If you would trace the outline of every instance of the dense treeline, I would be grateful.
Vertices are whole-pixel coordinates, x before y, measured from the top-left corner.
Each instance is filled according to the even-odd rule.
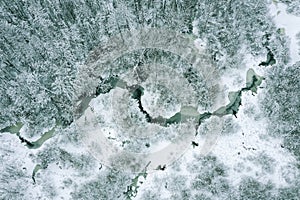
[[[287,62],[285,40],[276,30],[266,15],[267,11],[266,3],[262,1],[220,1],[214,2],[206,0],[202,1],[178,1],[174,0],[166,1],[92,1],[88,0],[64,1],[52,1],[44,0],[20,1],[2,0],[0,4],[1,11],[0,22],[1,35],[0,42],[1,55],[0,59],[1,65],[0,73],[1,79],[0,101],[1,112],[0,123],[3,128],[18,121],[22,121],[28,124],[30,128],[29,136],[40,135],[43,128],[50,128],[56,123],[69,124],[72,120],[72,103],[74,95],[74,82],[78,66],[84,63],[89,53],[95,46],[104,41],[110,36],[125,30],[137,29],[146,26],[168,28],[184,33],[194,33],[200,38],[206,41],[209,52],[219,69],[238,68],[243,57],[242,47],[247,52],[257,55],[267,53],[266,46],[273,51],[278,62]],[[265,35],[268,35],[268,42]]]

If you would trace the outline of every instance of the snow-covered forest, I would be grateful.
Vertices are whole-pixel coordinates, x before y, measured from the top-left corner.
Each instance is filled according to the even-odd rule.
[[[179,200],[186,199],[299,199],[300,187],[300,0],[282,0],[112,0],[0,0],[0,140],[2,144],[0,148],[0,199],[150,199],[156,200],[169,199]],[[112,146],[122,150],[114,151]],[[97,138],[100,131],[102,139]]]

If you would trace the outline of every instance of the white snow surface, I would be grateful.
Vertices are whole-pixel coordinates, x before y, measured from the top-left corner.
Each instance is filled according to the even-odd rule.
[[[23,145],[15,134],[3,133],[0,136],[1,145],[0,152],[1,159],[0,159],[3,163],[0,164],[0,169],[1,173],[6,173],[7,168],[15,168],[16,171],[22,171],[25,175],[21,177],[17,177],[17,180],[13,179],[13,178],[6,180],[9,185],[4,185],[7,183],[1,183],[3,187],[7,187],[7,189],[13,188],[22,191],[21,188],[17,189],[21,184],[23,188],[28,190],[23,195],[23,199],[31,199],[34,197],[42,196],[41,186],[33,184],[32,175],[33,170],[36,164],[32,162],[29,155],[33,152]]]
[[[236,118],[233,116],[225,116],[228,118],[233,118],[234,123],[238,124],[239,129],[234,131],[234,133],[219,133],[217,138],[215,144],[211,146],[211,151],[207,153],[217,157],[218,160],[226,166],[228,175],[227,178],[231,186],[237,187],[243,178],[250,177],[264,184],[271,182],[277,188],[288,187],[291,181],[295,181],[299,172],[295,167],[296,159],[283,145],[283,139],[274,137],[267,132],[268,120],[259,107],[259,95],[263,96],[265,92],[263,88],[258,88],[258,94],[252,96],[251,91],[243,92],[242,99],[242,104]],[[161,188],[157,189],[157,180],[163,180],[169,178],[174,174],[190,177],[189,181],[194,177],[186,168],[190,163],[196,162],[194,155],[199,153],[199,149],[190,147],[182,157],[178,161],[180,170],[175,170],[171,166],[164,171],[159,171],[155,173],[150,173],[146,179],[146,183],[141,185],[136,199],[143,199],[143,193],[151,188],[155,192],[159,192],[166,200],[171,196],[170,192],[164,188],[164,182],[160,183]],[[225,87],[224,96],[227,97],[229,91],[236,91],[245,86],[246,75],[248,68],[253,68],[256,73],[261,76],[265,75],[265,69],[258,66],[260,60],[246,53],[243,63],[247,67],[240,69],[228,71],[220,80]],[[195,140],[201,146],[205,140],[205,136],[198,135]],[[266,169],[264,162],[268,162],[265,158],[270,159],[270,169]],[[261,87],[265,87],[265,82],[263,82]],[[260,163],[259,158],[263,158]],[[230,102],[226,99],[226,103]]]
[[[282,3],[274,3],[270,4],[270,13],[274,20],[274,21],[278,28],[284,28],[284,30],[285,34],[289,37],[290,41],[290,55],[292,64],[300,60],[300,48],[298,44],[296,44],[300,41],[297,41],[296,34],[300,32],[300,17],[293,15],[287,13],[286,10],[287,5],[286,5]]]
[[[296,161],[292,154],[282,147],[283,142],[281,138],[276,138],[268,134],[267,130],[268,120],[259,109],[259,103],[258,96],[264,93],[264,89],[258,89],[258,94],[252,97],[251,92],[244,92],[242,96],[242,104],[236,118],[232,116],[234,123],[238,124],[240,128],[233,133],[219,134],[215,144],[213,145],[210,153],[216,156],[228,169],[228,180],[233,186],[237,186],[244,177],[251,177],[263,183],[271,182],[278,187],[288,186],[287,178],[292,179],[296,177],[297,171],[292,175],[284,173],[286,168],[290,168]],[[70,194],[74,188],[63,188],[63,181],[66,179],[72,179],[78,186],[91,179],[96,177],[91,174],[100,166],[96,166],[88,172],[92,177],[83,179],[71,168],[60,168],[58,164],[52,163],[45,170],[41,169],[36,175],[37,182],[46,181],[48,180],[58,192],[57,198],[62,199],[71,199]],[[5,153],[1,150],[1,155],[6,164],[0,166],[1,171],[5,170],[4,165],[17,163],[20,168],[25,167],[29,183],[31,180],[32,171],[37,163],[34,163],[29,157],[29,153],[35,153],[44,149],[44,144],[40,150],[30,150],[22,144],[14,134],[2,133],[0,137],[4,149],[12,153]],[[295,62],[300,60],[299,49],[296,38],[296,34],[300,32],[300,18],[286,13],[286,5],[279,3],[270,5],[270,12],[278,28],[284,28],[286,34],[290,39],[290,44],[291,62]],[[158,191],[166,198],[170,197],[170,193],[162,187],[157,189],[154,184],[156,179],[169,176],[174,173],[186,176],[192,175],[186,169],[187,163],[192,163],[195,159],[193,155],[198,153],[196,148],[190,147],[186,152],[179,160],[180,166],[180,170],[175,170],[171,167],[163,171],[148,174],[145,182],[138,189],[138,195],[136,199],[142,199],[143,192],[147,189],[153,188],[153,191]],[[236,91],[245,86],[245,79],[247,70],[252,67],[257,74],[264,76],[264,68],[257,67],[260,60],[246,54],[244,62],[247,67],[233,70],[225,74],[221,79],[222,83],[225,87],[224,95],[226,98],[229,91]],[[262,166],[257,160],[261,154],[271,159],[272,171],[265,171]],[[80,149],[72,145],[64,146],[64,149],[76,154],[87,153],[85,148]],[[43,194],[41,186],[37,184],[31,186],[29,190],[37,196]],[[102,110],[102,115],[112,120],[113,118],[107,108],[101,107],[97,104],[96,111]],[[203,136],[197,136],[196,141],[201,145],[204,140]],[[194,42],[198,46],[205,46],[205,42],[198,40]],[[25,129],[21,129],[21,135],[26,135]],[[10,187],[14,187],[14,183],[10,183]],[[192,30],[196,33],[198,30]]]

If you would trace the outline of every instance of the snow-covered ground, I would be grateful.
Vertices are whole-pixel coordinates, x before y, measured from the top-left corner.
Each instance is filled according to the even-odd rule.
[[[286,186],[282,172],[282,169],[287,168],[292,163],[296,161],[292,154],[287,150],[283,148],[283,140],[281,139],[272,137],[266,130],[268,121],[257,108],[258,101],[257,97],[252,96],[250,92],[243,94],[242,100],[243,104],[240,109],[234,122],[238,124],[240,128],[237,133],[219,136],[216,147],[212,151],[225,165],[229,167],[229,180],[233,185],[237,185],[244,176],[252,177],[261,182],[266,183],[270,180],[273,183],[279,187]],[[263,170],[263,166],[269,164],[258,163],[261,162],[268,162],[268,158],[270,158],[270,164],[272,169],[268,172]],[[261,161],[258,159],[264,159]]]
[[[218,133],[215,142],[207,153],[214,156],[225,165],[228,173],[227,179],[232,187],[238,187],[242,180],[248,176],[263,184],[272,183],[277,189],[287,187],[294,183],[299,175],[299,171],[296,168],[297,159],[283,146],[283,139],[274,136],[267,131],[268,123],[270,123],[258,106],[260,102],[260,98],[263,98],[265,90],[264,89],[266,83],[263,82],[256,95],[252,95],[251,91],[243,92],[242,97],[242,104],[236,118],[233,116],[226,116],[225,119],[231,119],[235,129],[229,132]],[[191,163],[196,162],[194,154],[200,155],[199,150],[190,147],[183,156],[179,160],[177,164],[180,163],[180,170],[176,170],[172,166],[165,171],[159,171],[156,173],[150,173],[147,178],[147,182],[140,187],[137,199],[144,199],[143,194],[150,190],[161,193],[164,198],[168,199],[171,195],[170,191],[164,188],[164,183],[159,184],[160,188],[158,189],[157,181],[167,180],[175,174],[193,178],[193,174],[186,170]],[[221,78],[221,82],[225,89],[224,96],[227,96],[228,92],[238,90],[245,86],[246,73],[249,68],[253,68],[256,73],[261,76],[266,76],[266,69],[258,66],[260,60],[252,56],[247,54],[244,59],[243,64],[248,67],[235,70],[225,73]],[[194,139],[202,146],[207,136],[200,135]],[[230,102],[227,98],[226,103]]]
[[[171,182],[173,176],[182,177],[182,182],[187,185],[191,184],[196,174],[191,172],[190,165],[197,165],[205,155],[213,156],[223,165],[226,172],[226,179],[232,187],[237,188],[245,177],[250,177],[263,184],[272,183],[275,189],[292,186],[299,175],[299,169],[296,168],[297,160],[283,145],[283,139],[272,135],[267,128],[269,122],[260,108],[260,99],[264,96],[266,84],[264,81],[254,97],[250,91],[242,93],[242,104],[236,117],[229,115],[224,117],[224,127],[231,123],[229,129],[224,128],[222,132],[198,134],[195,138],[191,137],[200,147],[190,145],[183,150],[184,154],[164,170],[151,171],[143,182],[139,183],[138,196],[134,199],[145,199],[144,195],[149,191],[159,194],[164,199],[171,199],[172,192],[167,184],[177,185],[177,181]],[[100,174],[106,175],[103,171],[109,171],[107,167],[101,164],[101,159],[97,160],[81,142],[68,141],[67,137],[74,138],[72,130],[61,134],[55,134],[53,138],[47,140],[39,149],[28,149],[15,134],[5,133],[0,133],[0,140],[2,145],[0,149],[0,161],[5,164],[0,165],[1,177],[1,183],[7,184],[0,186],[0,196],[3,191],[1,189],[14,188],[21,193],[24,192],[23,199],[47,199],[47,194],[53,199],[72,199],[72,192],[77,191],[90,182],[98,179]],[[229,92],[241,90],[246,84],[246,73],[249,68],[253,68],[258,75],[265,76],[268,67],[258,67],[259,63],[265,59],[265,55],[255,57],[246,52],[245,48],[241,48],[241,54],[245,56],[241,63],[241,67],[237,69],[230,69],[224,72],[219,82],[224,88],[223,93],[224,101],[222,105],[229,103],[227,96]],[[287,35],[290,40],[290,50],[291,64],[300,60],[300,51],[296,35],[300,30],[300,18],[286,13],[286,5],[279,3],[271,3],[269,9],[277,28],[281,28],[283,34]],[[108,123],[103,135],[112,138],[122,135],[121,139],[128,137],[123,131],[116,132],[117,119],[124,113],[112,112],[114,105],[110,102],[109,93],[91,101],[98,116],[97,120]],[[146,91],[141,102],[149,109],[150,103],[160,97]],[[37,164],[41,164],[41,160],[48,162],[44,169],[40,169],[35,176],[36,184],[32,180],[32,172]],[[20,135],[33,141],[40,138],[36,135],[31,137],[25,125],[20,131]],[[156,152],[169,143],[165,143],[161,140],[151,147]],[[200,50],[208,44],[197,38],[194,45]],[[212,117],[199,126],[213,126],[216,118]],[[124,140],[114,141],[119,148]],[[202,170],[211,170],[206,166],[198,166]],[[193,33],[198,33],[195,20]],[[39,158],[38,154],[43,154],[44,158]],[[178,157],[175,150],[172,156]],[[173,110],[167,117],[174,114]],[[180,191],[185,188],[176,188]],[[219,200],[223,197],[214,197]],[[175,113],[179,110],[176,106]],[[107,188],[113,183],[108,183]],[[143,126],[140,130],[146,130]],[[51,197],[50,192],[55,193]],[[160,111],[166,114],[165,110]],[[93,138],[88,138],[93,142]]]
[[[292,64],[300,60],[300,49],[298,43],[299,42],[296,37],[297,34],[300,33],[300,17],[298,17],[294,15],[288,14],[286,11],[286,5],[282,3],[274,3],[270,4],[270,12],[278,28],[283,28],[284,30],[284,34],[285,34],[289,37],[290,41],[290,55]]]
[[[33,154],[28,148],[21,144],[19,139],[14,134],[6,133],[1,133],[0,136],[1,145],[0,150],[0,170],[2,175],[1,179],[2,178],[6,177],[6,180],[1,180],[0,195],[3,191],[3,188],[9,189],[18,193],[23,193],[23,199],[31,199],[38,196],[42,196],[41,186],[34,184],[32,177],[32,173],[34,168],[36,164],[32,160],[31,158]]]

